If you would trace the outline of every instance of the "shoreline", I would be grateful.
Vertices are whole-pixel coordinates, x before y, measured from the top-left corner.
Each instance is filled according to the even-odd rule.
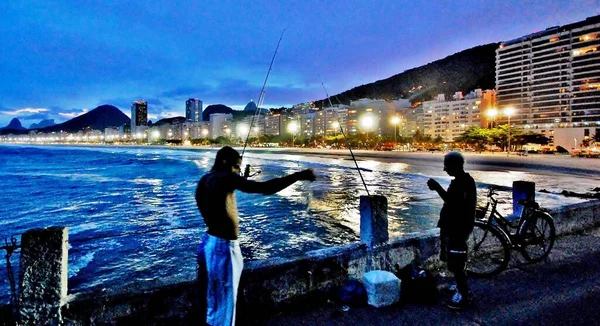
[[[477,167],[494,167],[509,168],[521,171],[553,171],[593,177],[600,179],[600,159],[573,157],[568,155],[530,154],[526,156],[518,156],[514,153],[509,156],[502,152],[494,153],[485,153],[462,152],[466,160],[466,169],[473,169]],[[404,163],[442,167],[444,152],[414,152],[392,151],[352,150],[357,161],[375,161],[383,163]],[[246,147],[246,152],[255,153],[298,155],[323,158],[352,159],[350,152],[346,149],[289,148],[285,147],[268,148]],[[202,151],[216,151],[223,146],[170,146],[166,145],[92,144],[10,144],[4,143],[0,146],[40,146],[104,148],[128,148],[181,150],[193,152]],[[241,152],[242,146],[231,146]]]

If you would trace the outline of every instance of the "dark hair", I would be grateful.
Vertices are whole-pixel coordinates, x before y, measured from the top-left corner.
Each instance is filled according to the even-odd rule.
[[[236,150],[229,146],[225,146],[217,152],[215,161],[211,171],[224,171],[228,170],[233,166],[238,165],[238,161],[241,157],[239,153]]]

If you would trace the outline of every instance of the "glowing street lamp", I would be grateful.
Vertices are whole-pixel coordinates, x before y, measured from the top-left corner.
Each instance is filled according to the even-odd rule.
[[[242,140],[247,137],[249,132],[249,128],[248,125],[244,124],[238,124],[237,127],[237,136],[241,138]]]
[[[508,147],[507,156],[509,155],[511,147],[511,125],[510,120],[511,116],[515,113],[515,109],[511,107],[508,107],[504,109],[504,114],[507,116],[508,120]]]
[[[495,108],[489,108],[485,113],[485,114],[492,122],[490,123],[492,124],[488,124],[489,127],[491,125],[491,129],[492,127],[493,129],[495,120],[498,114],[498,110]]]
[[[160,136],[160,132],[157,130],[153,130],[151,134],[152,138],[155,140],[159,138]]]
[[[391,118],[391,122],[394,126],[394,143],[396,143],[396,139],[397,133],[396,128],[398,124],[399,124],[401,120],[400,117],[396,116],[395,116]]]
[[[287,129],[292,135],[292,147],[294,147],[294,139],[295,133],[298,129],[298,126],[296,122],[295,121],[291,121],[288,125]]]
[[[363,115],[360,120],[360,123],[366,133],[366,137],[368,140],[368,133],[370,129],[374,126],[374,120],[373,116],[369,115]]]
[[[206,138],[207,138],[209,133],[208,129],[203,129],[202,132],[203,137]]]
[[[339,121],[333,121],[331,124],[331,126],[334,132],[333,135],[337,135],[339,128],[340,130],[340,125]]]

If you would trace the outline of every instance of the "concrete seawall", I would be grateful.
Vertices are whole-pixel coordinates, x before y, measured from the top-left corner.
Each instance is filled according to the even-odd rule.
[[[265,260],[247,262],[244,268],[238,300],[238,310],[240,314],[261,312],[272,313],[277,309],[283,309],[290,304],[308,300],[325,302],[333,290],[348,278],[360,278],[367,270],[378,269],[393,271],[396,264],[403,266],[414,260],[423,265],[433,267],[438,264],[439,233],[436,229],[428,231],[390,238],[387,243],[371,248],[362,243],[354,243],[338,247],[312,251],[301,257],[293,258],[276,258]],[[185,323],[199,320],[196,307],[199,298],[194,279],[147,290],[128,289],[126,293],[84,293],[72,298],[63,308],[63,317],[66,325],[134,323],[151,324],[176,323]],[[558,235],[576,232],[600,225],[600,201],[596,200],[583,203],[561,207],[550,212],[554,218]]]

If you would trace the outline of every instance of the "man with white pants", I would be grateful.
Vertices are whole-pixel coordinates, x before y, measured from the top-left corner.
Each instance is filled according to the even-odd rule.
[[[206,293],[206,323],[210,325],[234,325],[238,287],[243,265],[243,260],[238,240],[239,229],[238,225],[239,221],[234,191],[238,190],[248,193],[274,194],[300,180],[315,181],[315,176],[312,170],[308,169],[282,177],[260,182],[248,180],[239,175],[240,171],[241,158],[238,152],[229,146],[225,146],[217,152],[215,162],[210,172],[200,178],[195,194],[196,203],[208,229],[198,250],[199,282],[201,293]]]

